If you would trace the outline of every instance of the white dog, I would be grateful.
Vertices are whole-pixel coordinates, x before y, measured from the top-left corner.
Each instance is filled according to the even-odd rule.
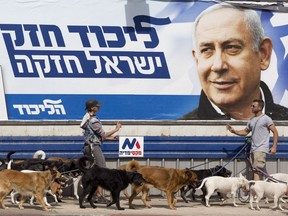
[[[284,173],[274,173],[276,174],[271,174],[267,179],[266,177],[265,181],[271,181],[275,182],[275,181],[283,183],[286,183],[288,186],[288,174]],[[280,198],[280,201],[284,203],[286,203],[286,201],[282,198]],[[269,203],[268,199],[267,197],[265,203]]]
[[[201,189],[205,183],[205,185],[207,192],[207,193],[205,197],[206,205],[208,207],[210,207],[209,202],[210,197],[214,192],[218,192],[226,194],[231,193],[231,194],[233,198],[233,202],[234,206],[237,206],[236,201],[236,195],[239,188],[241,188],[246,191],[250,190],[249,189],[249,183],[247,179],[240,173],[240,177],[230,177],[212,176],[204,179],[201,184],[197,189]]]
[[[278,207],[280,208],[278,209],[284,210],[281,206],[279,199],[286,193],[287,189],[287,185],[288,184],[276,182],[278,183],[273,182],[261,181],[249,181],[250,185],[250,206],[252,210],[254,210],[253,203],[253,199],[256,197],[255,201],[257,210],[260,210],[259,203],[263,196],[269,197],[274,199],[274,206],[270,208],[274,209]]]

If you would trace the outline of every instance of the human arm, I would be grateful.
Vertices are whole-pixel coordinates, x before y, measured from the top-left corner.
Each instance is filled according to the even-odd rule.
[[[274,124],[271,124],[269,127],[270,131],[271,130],[273,134],[273,144],[269,151],[271,155],[275,154],[276,152],[277,145],[278,141],[278,131]]]
[[[117,122],[115,128],[112,130],[108,132],[105,132],[103,128],[102,123],[97,118],[93,118],[91,124],[91,126],[94,132],[97,136],[101,138],[102,142],[104,140],[113,140],[117,139],[117,136],[111,136],[118,131],[119,131],[122,126],[120,122]]]
[[[113,134],[120,130],[120,129],[122,126],[120,122],[117,122],[114,129],[110,131],[105,133],[105,139],[108,140],[114,140],[118,138],[118,136],[113,136]]]
[[[239,136],[244,136],[248,135],[250,131],[249,132],[248,128],[245,128],[241,130],[236,130],[229,124],[226,125],[227,130],[231,131],[230,132]]]

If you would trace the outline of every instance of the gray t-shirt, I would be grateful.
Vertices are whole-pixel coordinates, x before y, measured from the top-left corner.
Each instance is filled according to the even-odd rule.
[[[271,118],[265,114],[259,115],[261,116],[251,118],[246,127],[249,131],[252,131],[252,144],[251,148],[252,152],[260,151],[263,152],[269,153],[269,147],[270,131],[269,127],[273,124],[273,122]],[[255,126],[256,123],[256,128]]]

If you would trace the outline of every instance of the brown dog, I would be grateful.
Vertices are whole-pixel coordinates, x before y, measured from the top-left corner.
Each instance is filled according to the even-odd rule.
[[[121,165],[118,167],[116,168],[118,169],[127,171],[131,172],[139,170],[139,169],[147,166],[141,165],[140,165],[138,161],[134,160],[133,160],[131,161],[127,164]],[[127,189],[126,187],[123,191],[126,198],[129,199],[130,196],[128,194]],[[150,200],[147,196],[147,200],[150,201]]]
[[[133,199],[142,191],[143,194],[141,198],[146,207],[150,208],[151,207],[147,202],[147,195],[150,188],[154,187],[166,193],[168,205],[170,209],[174,209],[177,201],[175,194],[179,189],[186,185],[191,184],[197,184],[199,181],[196,174],[192,171],[187,169],[163,168],[159,167],[147,166],[142,167],[137,165],[138,162],[134,160],[127,164],[127,169],[129,169],[129,166],[133,166],[134,168],[138,167],[140,168],[136,170],[142,175],[146,182],[146,183],[141,186],[137,186],[133,185],[132,188],[132,193],[129,199],[129,208],[134,208],[132,204]]]
[[[24,209],[23,204],[28,196],[35,196],[41,205],[43,210],[47,211],[48,209],[45,204],[43,197],[44,192],[48,189],[52,182],[56,177],[60,177],[62,175],[54,168],[49,169],[51,170],[37,172],[25,173],[15,170],[4,170],[0,171],[0,204],[4,210],[7,208],[4,203],[4,198],[8,195],[11,190],[15,190],[21,194],[21,200],[19,204],[19,209]]]

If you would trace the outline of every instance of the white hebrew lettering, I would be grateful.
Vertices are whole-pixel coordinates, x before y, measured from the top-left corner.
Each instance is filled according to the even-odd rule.
[[[98,56],[90,56],[88,53],[87,58],[89,60],[94,60],[96,64],[96,68],[94,69],[94,73],[96,74],[100,74],[102,70],[102,66],[101,64],[100,57]]]
[[[101,57],[106,61],[105,66],[105,68],[108,74],[112,74],[111,68],[112,68],[117,72],[115,73],[122,74],[124,73],[118,68],[118,64],[119,62],[116,56],[111,57],[113,58],[113,61],[111,61],[108,57],[104,56]]]
[[[131,71],[131,74],[135,74],[135,68],[133,62],[130,57],[126,56],[121,56],[118,58],[122,61],[127,61],[128,64]]]
[[[39,75],[39,77],[44,78],[43,73],[43,72],[45,73],[49,73],[51,70],[50,63],[48,57],[49,56],[41,55],[32,55],[32,59],[35,60],[35,65]],[[44,72],[41,65],[41,64],[42,61],[44,64]]]
[[[147,57],[148,61],[149,67],[147,70],[142,68],[147,67],[147,63],[145,57],[141,56],[140,59],[136,57],[134,57],[134,59],[136,67],[141,74],[149,75],[154,73],[155,72],[155,68],[154,66],[152,57]]]
[[[33,69],[31,61],[28,56],[24,55],[15,55],[15,60],[19,60],[21,62],[17,62],[17,65],[19,73],[24,73],[23,62],[24,60],[27,67],[29,73],[33,73]]]
[[[61,57],[56,55],[52,55],[51,54],[50,59],[55,62],[55,65],[58,73],[63,73],[63,71],[60,63]]]
[[[80,61],[79,60],[76,56],[63,56],[65,64],[67,68],[68,73],[73,73],[72,67],[71,66],[71,62],[69,61],[74,61],[77,69],[77,72],[82,74],[83,72]]]
[[[24,114],[31,115],[38,115],[42,113],[40,112],[46,112],[50,115],[55,115],[53,114],[60,115],[66,115],[66,112],[64,106],[60,103],[62,103],[62,99],[56,100],[45,99],[44,101],[43,99],[43,104],[15,104],[14,103],[13,108],[18,109],[20,115],[26,115]]]

